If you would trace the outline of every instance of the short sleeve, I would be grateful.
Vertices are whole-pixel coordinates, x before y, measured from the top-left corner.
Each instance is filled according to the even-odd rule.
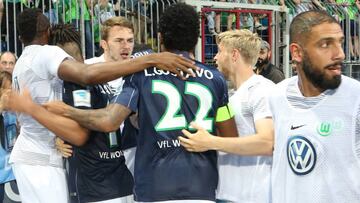
[[[134,112],[136,112],[138,108],[139,94],[138,84],[139,84],[137,74],[133,74],[124,78],[124,83],[121,91],[116,94],[113,98],[111,102],[111,103],[115,103],[120,104],[130,109]]]
[[[252,104],[252,107],[254,122],[260,119],[262,119],[272,117],[272,114],[270,108],[269,99],[269,95],[273,88],[273,85],[269,84],[269,85],[262,84],[256,89],[249,99],[250,99],[249,104]]]
[[[65,51],[60,48],[56,46],[45,45],[41,50],[42,53],[37,55],[38,57],[34,58],[34,60],[33,64],[38,64],[38,66],[32,68],[37,75],[44,79],[50,79],[48,78],[58,77],[58,70],[60,65],[64,60],[68,58],[72,59],[72,57],[65,52]]]

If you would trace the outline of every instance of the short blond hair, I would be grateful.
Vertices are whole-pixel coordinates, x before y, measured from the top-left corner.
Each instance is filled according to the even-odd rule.
[[[132,22],[125,18],[125,17],[118,16],[107,19],[102,25],[101,28],[101,38],[106,41],[108,38],[109,32],[112,27],[118,26],[131,29],[131,30],[134,34],[134,28]]]
[[[240,30],[232,30],[221,33],[217,36],[217,44],[221,44],[225,47],[224,48],[229,50],[236,49],[238,50],[246,63],[253,65],[255,65],[258,59],[259,54],[262,40],[256,33],[252,33],[252,32],[246,29],[242,29]]]

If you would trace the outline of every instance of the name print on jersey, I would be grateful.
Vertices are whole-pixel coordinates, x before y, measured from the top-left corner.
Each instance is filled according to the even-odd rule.
[[[104,151],[106,152],[99,152],[99,157],[102,159],[116,159],[121,157],[122,155],[123,157],[123,152],[120,150],[112,152]]]
[[[158,75],[158,76],[165,75],[171,75],[175,77],[177,76],[177,75],[168,71],[161,70],[156,68],[156,67],[151,68],[153,69],[146,69],[145,68],[144,73],[146,77],[150,77]],[[214,77],[212,72],[209,70],[207,70],[200,68],[194,72],[192,69],[187,69],[190,71],[194,73],[195,75],[195,77],[204,77],[210,80]],[[186,74],[182,71],[180,71],[180,73],[183,77],[188,78],[190,77],[190,74],[186,73]]]
[[[165,140],[157,141],[157,144],[160,149],[169,148],[175,147],[179,147],[181,146],[180,144],[180,140],[176,139],[172,139],[174,140]]]

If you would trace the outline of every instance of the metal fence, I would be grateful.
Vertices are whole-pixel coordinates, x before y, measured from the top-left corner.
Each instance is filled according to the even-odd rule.
[[[176,0],[0,0],[0,18],[1,36],[0,41],[1,47],[1,51],[7,50],[13,52],[18,56],[21,54],[23,47],[17,36],[16,27],[16,16],[22,11],[27,8],[38,8],[42,10],[45,15],[49,18],[52,24],[63,23],[71,23],[80,30],[82,41],[82,50],[86,57],[89,58],[99,54],[100,50],[99,43],[101,36],[100,30],[102,22],[113,16],[124,16],[133,22],[136,34],[135,38],[136,42],[150,45],[153,49],[157,50],[159,46],[159,40],[157,34],[157,25],[161,14],[166,7],[176,2]]]

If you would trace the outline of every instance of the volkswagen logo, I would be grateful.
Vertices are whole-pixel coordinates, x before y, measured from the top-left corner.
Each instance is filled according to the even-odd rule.
[[[289,138],[287,148],[287,156],[289,165],[293,172],[297,175],[305,175],[311,172],[315,166],[316,162],[316,152],[314,147],[312,143],[306,138],[302,136],[293,136]]]

